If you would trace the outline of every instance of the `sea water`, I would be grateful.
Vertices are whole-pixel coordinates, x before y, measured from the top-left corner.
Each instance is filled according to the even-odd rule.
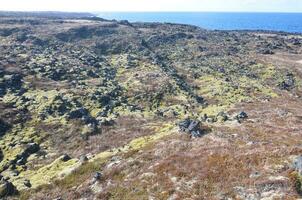
[[[104,13],[97,13],[98,16],[106,19],[127,20],[131,22],[160,22],[177,23],[194,25],[203,28],[214,30],[259,30],[280,31],[296,33],[302,33],[302,13],[252,13],[208,12],[108,12]]]

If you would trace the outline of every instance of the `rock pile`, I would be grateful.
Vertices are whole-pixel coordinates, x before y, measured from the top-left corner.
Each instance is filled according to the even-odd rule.
[[[182,121],[178,124],[181,132],[183,132],[189,134],[193,137],[201,137],[202,135],[202,130],[200,128],[200,121],[196,120],[186,119],[183,121]]]

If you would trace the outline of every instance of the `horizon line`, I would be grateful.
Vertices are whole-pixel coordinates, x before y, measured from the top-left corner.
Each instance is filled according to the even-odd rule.
[[[101,13],[202,13],[200,12],[205,13],[279,13],[298,14],[302,14],[302,11],[179,11],[175,10],[175,11],[170,10],[164,11],[130,11],[105,11],[74,11],[54,10],[1,10],[0,8],[0,12],[22,12],[26,13],[43,12],[53,12],[72,13],[88,13],[92,14]]]

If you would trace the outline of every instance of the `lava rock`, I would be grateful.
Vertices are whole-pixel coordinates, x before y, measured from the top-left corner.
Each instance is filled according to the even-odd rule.
[[[239,120],[245,119],[249,117],[248,116],[246,112],[242,111],[237,115],[236,114],[236,119]]]
[[[201,135],[203,134],[199,131],[192,131],[191,133],[192,137],[196,137],[195,138],[203,136]]]
[[[93,177],[93,181],[95,181],[93,182],[101,180],[102,176],[103,175],[99,172],[96,172]]]
[[[21,158],[18,160],[17,159],[16,165],[24,165],[26,162],[26,158],[23,157]]]
[[[26,149],[25,148],[25,153],[29,155],[32,154],[33,154],[39,151],[40,150],[40,146],[36,143],[28,143]]]
[[[25,180],[23,184],[27,187],[30,188],[32,186],[29,180]]]
[[[72,158],[68,155],[66,154],[65,154],[61,156],[60,159],[61,161],[66,162]]]
[[[13,90],[13,91],[21,89],[22,85],[22,76],[19,74],[14,74],[10,75],[6,75],[3,77],[5,81],[5,84],[6,88]]]
[[[88,160],[87,156],[83,155],[79,157],[81,158],[79,159],[81,163],[83,163],[87,161],[88,161]]]
[[[284,90],[288,90],[288,91],[294,88],[295,84],[295,82],[294,75],[292,73],[288,73],[283,81],[278,85],[280,89]]]
[[[17,193],[17,191],[15,187],[12,183],[8,181],[3,178],[2,178],[0,182],[0,198],[1,198],[13,195]]]
[[[197,130],[197,126],[198,126],[200,122],[198,121],[191,120],[190,125],[188,127],[188,131],[192,132],[193,131]]]
[[[84,108],[81,108],[74,110],[70,112],[68,118],[71,119],[76,119],[84,117],[82,116],[87,116],[88,114],[88,110]]]
[[[197,102],[201,104],[204,103],[204,98],[200,96],[196,96],[195,98]]]
[[[186,120],[182,121],[178,124],[181,131],[185,132],[186,130],[189,126],[191,122],[191,120],[189,119],[184,119]]]
[[[193,137],[200,137],[202,136],[202,132],[199,127],[200,123],[201,122],[197,120],[185,119],[185,120],[180,122],[178,125],[180,129],[181,132],[184,132],[189,134]]]
[[[10,125],[5,122],[1,119],[0,120],[0,136],[2,136],[10,129]]]

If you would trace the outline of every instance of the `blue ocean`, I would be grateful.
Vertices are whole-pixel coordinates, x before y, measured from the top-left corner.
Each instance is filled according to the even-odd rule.
[[[110,12],[112,13],[107,12],[105,13],[98,13],[98,16],[106,19],[127,20],[131,22],[162,22],[177,23],[195,25],[204,28],[214,30],[261,30],[280,31],[298,33],[302,33],[302,13],[235,13],[213,12]]]

